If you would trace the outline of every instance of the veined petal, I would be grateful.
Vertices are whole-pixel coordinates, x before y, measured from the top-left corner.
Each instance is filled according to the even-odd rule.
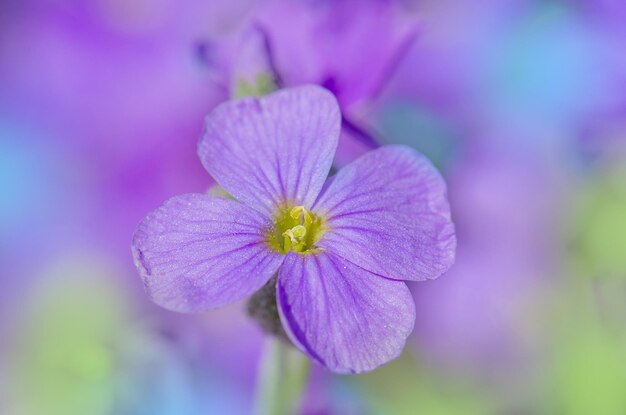
[[[348,261],[329,253],[303,254],[289,253],[280,269],[277,284],[277,299],[280,317],[284,327],[291,340],[304,352],[336,373],[359,373],[371,370],[390,361],[400,354],[407,338],[413,328],[415,316],[415,307],[406,283],[382,278],[360,268]]]
[[[449,269],[454,261],[456,239],[447,198],[445,182],[428,160],[414,150],[404,146],[388,146],[369,152],[339,171],[329,182],[313,209],[316,213],[326,217],[328,230],[316,245],[334,253],[376,274],[393,279],[417,281],[436,278]]]
[[[327,177],[337,145],[341,124],[339,107],[333,95],[322,88],[314,86],[303,86],[290,89],[284,89],[260,99],[250,98],[225,103],[214,110],[207,118],[205,134],[199,144],[199,155],[205,167],[215,180],[237,199],[261,211],[274,214],[277,206],[286,202],[296,205],[312,206]]]
[[[188,194],[171,198],[161,206],[147,215],[138,226],[134,236],[132,248],[135,261],[147,291],[155,303],[170,310],[182,312],[196,312],[222,306],[247,297],[266,283],[277,270],[284,257],[271,251],[265,241],[264,232],[271,224],[268,219],[249,207],[228,199],[199,194]]]

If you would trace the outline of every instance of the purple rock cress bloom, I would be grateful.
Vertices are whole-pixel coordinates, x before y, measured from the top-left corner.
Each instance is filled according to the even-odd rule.
[[[335,96],[320,87],[308,85],[279,91],[260,99],[250,98],[222,103],[207,118],[205,132],[197,151],[206,170],[237,200],[200,194],[188,194],[172,198],[146,216],[138,226],[133,241],[133,256],[152,301],[168,309],[181,312],[197,312],[229,304],[254,294],[276,274],[276,299],[280,320],[289,339],[305,354],[337,373],[358,373],[371,370],[398,356],[414,326],[415,306],[404,280],[417,281],[437,278],[452,265],[456,241],[443,179],[425,158],[408,147],[390,146],[371,151],[340,170],[336,175],[326,181],[338,141],[342,117]]]
[[[238,30],[234,38],[226,38],[216,42],[218,59],[225,85],[229,86],[232,97],[261,96],[277,88],[316,84],[330,90],[336,97],[342,110],[343,128],[335,158],[335,166],[340,167],[379,145],[374,128],[367,122],[380,94],[400,65],[418,34],[418,21],[400,2],[379,0],[304,1],[278,0],[260,4]]]

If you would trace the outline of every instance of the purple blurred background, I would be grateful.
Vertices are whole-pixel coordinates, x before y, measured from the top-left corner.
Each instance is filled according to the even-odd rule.
[[[129,244],[136,224],[145,213],[175,194],[206,191],[214,184],[195,156],[205,114],[228,97],[237,72],[238,40],[252,22],[263,27],[284,86],[318,82],[336,93],[344,111],[344,133],[336,164],[340,167],[368,149],[372,142],[409,144],[430,157],[446,177],[459,240],[456,265],[438,280],[412,285],[417,308],[416,328],[402,357],[373,373],[357,377],[335,376],[315,366],[302,413],[423,413],[434,414],[509,413],[626,414],[626,200],[626,7],[621,0],[521,1],[301,1],[42,0],[0,1],[0,334],[0,414],[143,414],[250,413],[263,335],[240,304],[193,317],[164,311],[148,301],[132,263]]]

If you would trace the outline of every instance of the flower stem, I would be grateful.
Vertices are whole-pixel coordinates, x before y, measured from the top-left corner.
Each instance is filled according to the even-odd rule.
[[[267,336],[263,354],[260,363],[257,381],[254,411],[255,415],[286,415],[296,413],[303,392],[308,378],[309,368],[309,361],[306,356],[282,340],[272,336]]]

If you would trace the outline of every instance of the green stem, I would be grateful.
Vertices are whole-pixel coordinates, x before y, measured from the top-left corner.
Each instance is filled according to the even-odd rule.
[[[283,341],[272,336],[268,336],[266,342],[264,351],[261,359],[257,381],[254,414],[259,415],[288,415],[296,412],[308,378],[309,366],[309,361],[307,357],[297,350]]]

